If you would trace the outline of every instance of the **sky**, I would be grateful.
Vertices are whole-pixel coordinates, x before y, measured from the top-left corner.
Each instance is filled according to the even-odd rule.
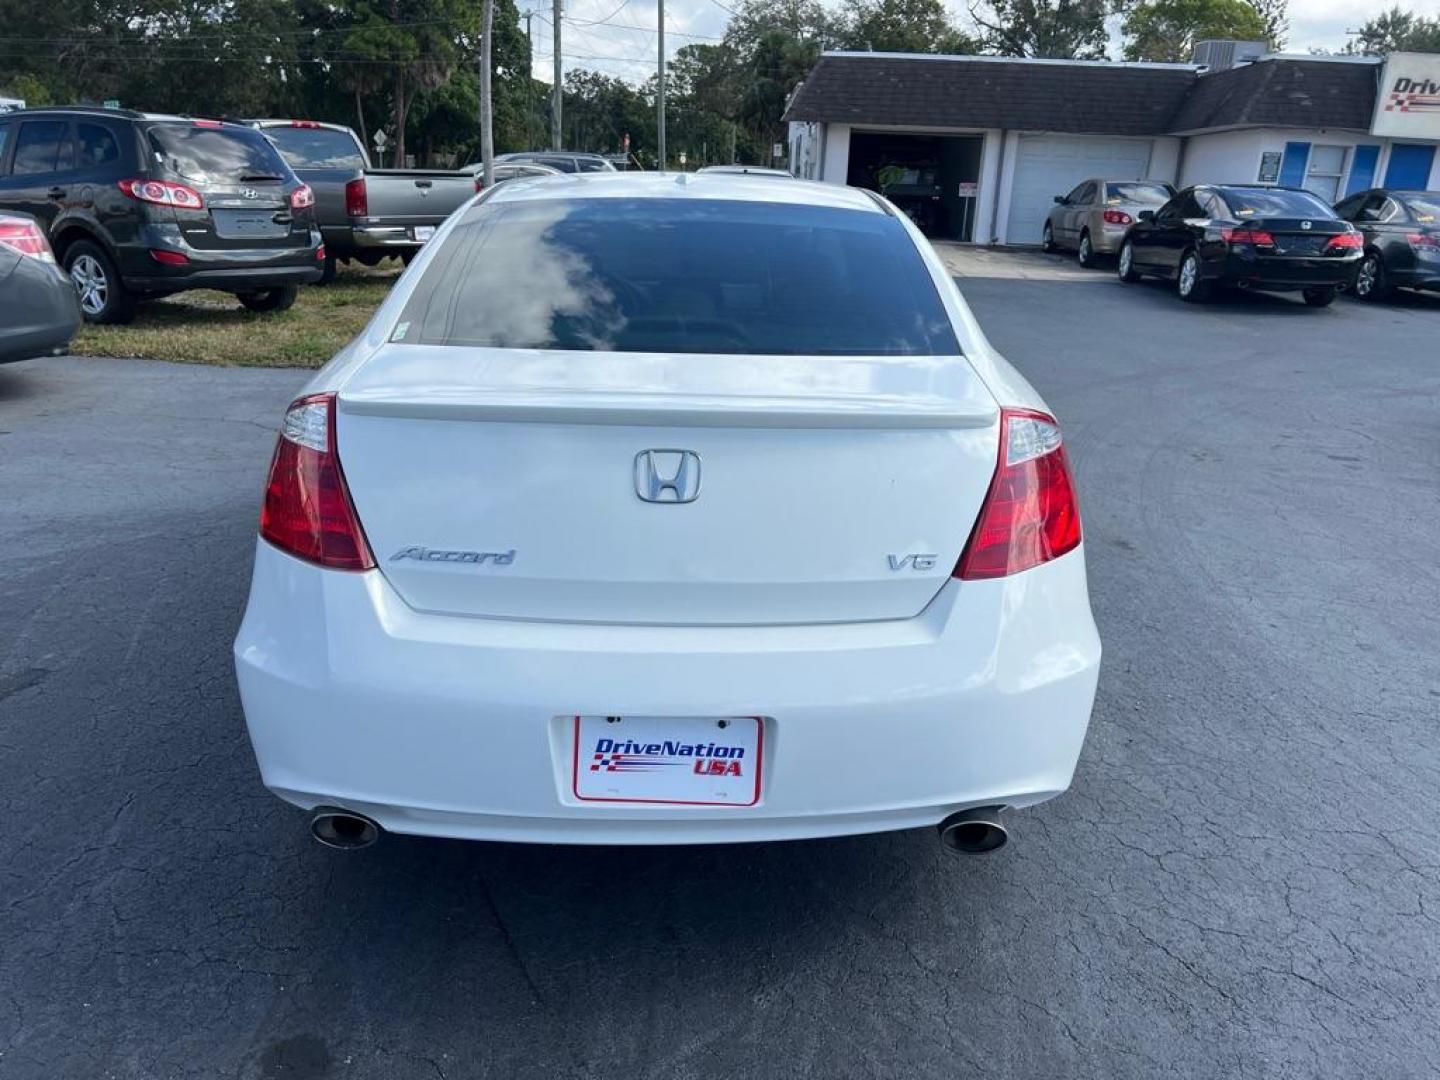
[[[566,68],[585,67],[639,83],[656,70],[658,10],[655,0],[564,0],[562,52]],[[1337,51],[1348,41],[1346,33],[1391,6],[1396,0],[1289,0],[1290,34],[1284,51],[1304,53],[1315,47]],[[667,56],[686,44],[716,42],[723,34],[735,0],[666,0]],[[522,14],[533,10],[535,77],[549,82],[552,75],[552,2],[518,0]],[[1431,16],[1440,16],[1440,0],[1405,3],[1401,6]],[[962,28],[970,22],[965,4],[951,0],[946,5]],[[1118,38],[1112,51],[1118,57]]]

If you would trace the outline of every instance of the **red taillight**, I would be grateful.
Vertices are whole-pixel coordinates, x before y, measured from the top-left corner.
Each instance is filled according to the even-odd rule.
[[[322,243],[316,249],[316,256],[317,261],[324,261],[327,256],[325,245]]]
[[[206,128],[220,128],[224,125],[221,121],[210,119],[199,119],[194,121],[194,126]]]
[[[1103,219],[1107,224],[1124,225],[1129,225],[1133,223],[1133,220],[1129,214],[1118,210],[1108,209],[1103,212]]]
[[[0,245],[16,252],[23,256],[36,258],[45,262],[55,263],[54,255],[42,229],[33,221],[29,219],[0,215]]]
[[[1220,230],[1223,239],[1230,244],[1243,244],[1261,247],[1275,247],[1275,240],[1273,234],[1264,230],[1247,227],[1240,228],[1225,228]]]
[[[345,189],[345,203],[347,216],[362,217],[368,216],[368,197],[364,178],[357,178],[347,183]]]
[[[484,189],[484,183],[483,176],[477,175],[474,180],[474,189],[476,193],[481,193]]]
[[[1440,249],[1440,236],[1422,233],[1409,233],[1406,237],[1408,243],[1413,248]]]
[[[1057,422],[1046,414],[1027,410],[1005,409],[1001,413],[1000,461],[972,533],[952,575],[969,580],[1001,577],[1027,570],[1073,550],[1081,541],[1080,522],[1073,484]]]
[[[290,555],[330,568],[352,570],[373,570],[375,563],[346,486],[336,447],[335,420],[335,397],[333,393],[303,397],[292,404],[286,413],[269,474],[261,516],[260,532],[262,537]]]
[[[1332,236],[1326,246],[1327,250],[1359,250],[1363,248],[1363,238],[1359,233],[1351,232]]]
[[[166,181],[127,179],[118,182],[118,186],[123,193],[134,199],[154,204],[172,206],[182,209],[203,209],[204,201],[199,192],[185,185]]]
[[[314,129],[318,129],[322,126],[319,122],[308,120],[293,120],[289,123],[292,128]]]
[[[154,261],[163,265],[182,266],[189,264],[189,258],[184,253],[160,249],[151,249],[149,253]]]
[[[307,184],[303,184],[290,193],[289,199],[290,207],[297,210],[305,209],[315,206],[315,196],[312,188]]]

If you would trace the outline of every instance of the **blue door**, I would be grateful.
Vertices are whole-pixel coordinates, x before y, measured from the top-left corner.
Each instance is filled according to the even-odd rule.
[[[1392,189],[1409,190],[1423,190],[1427,188],[1435,156],[1436,147],[1414,144],[1393,144],[1386,173],[1385,186]]]

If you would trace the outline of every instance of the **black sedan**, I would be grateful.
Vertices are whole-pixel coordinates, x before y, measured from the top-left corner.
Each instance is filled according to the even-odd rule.
[[[4,212],[0,217],[0,363],[65,353],[81,321],[76,291],[68,276],[58,267],[46,237],[32,217]]]
[[[1362,239],[1359,233],[1314,195],[1298,189],[1241,185],[1201,185],[1182,190],[1157,211],[1143,211],[1122,242],[1117,266],[1120,278],[1130,282],[1151,274],[1173,280],[1180,298],[1197,303],[1207,298],[1217,284],[1265,291],[1300,291],[1308,305],[1319,307],[1330,304],[1338,291],[1353,284],[1362,255]]]
[[[1375,189],[1351,196],[1336,206],[1341,219],[1354,223],[1364,237],[1364,254],[1354,286],[1354,295],[1365,300],[1381,300],[1398,288],[1440,290],[1440,192]]]

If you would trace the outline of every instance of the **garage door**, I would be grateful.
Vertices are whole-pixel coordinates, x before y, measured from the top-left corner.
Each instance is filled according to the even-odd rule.
[[[1005,240],[1013,244],[1039,244],[1044,222],[1053,204],[1053,196],[1066,194],[1082,181],[1095,177],[1114,179],[1141,179],[1147,177],[1152,140],[1022,135],[1019,141]]]

